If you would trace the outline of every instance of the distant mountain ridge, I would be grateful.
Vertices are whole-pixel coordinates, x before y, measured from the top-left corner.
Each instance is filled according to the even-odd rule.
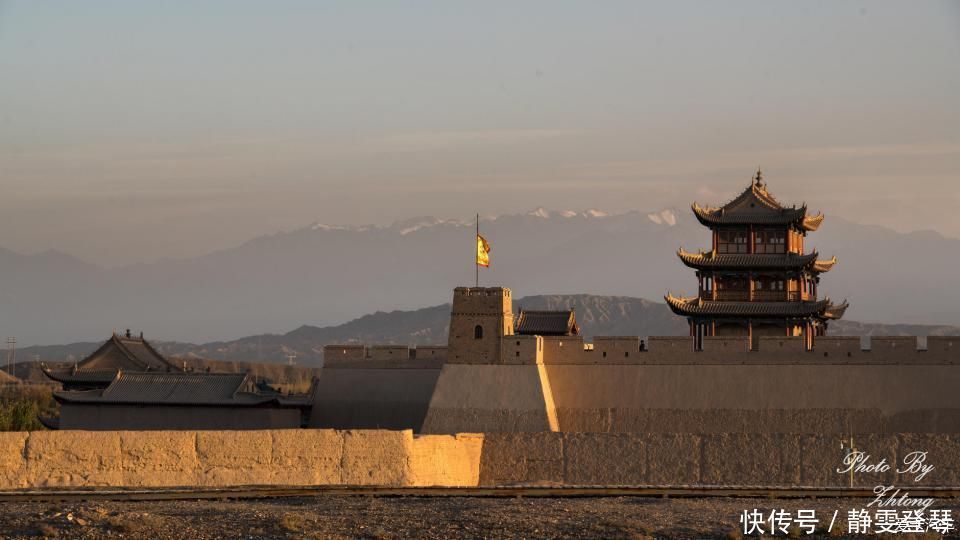
[[[473,223],[425,216],[399,221],[388,227],[366,226],[352,227],[318,224],[253,239],[240,245],[194,258],[106,269],[54,251],[25,256],[0,248],[0,332],[25,344],[81,341],[104,334],[104,330],[130,328],[170,340],[189,342],[225,341],[259,332],[282,332],[303,323],[325,328],[379,309],[406,310],[448,302],[451,289],[473,281]],[[696,290],[694,271],[682,265],[675,254],[679,246],[691,251],[709,246],[710,235],[687,210],[638,211],[609,215],[601,210],[553,211],[540,208],[529,213],[481,218],[481,231],[492,244],[492,267],[481,272],[482,283],[508,285],[516,294],[581,293],[659,299],[668,291],[687,294]],[[807,238],[807,251],[818,250],[823,257],[837,256],[840,262],[821,281],[821,291],[836,300],[850,299],[849,318],[874,322],[960,325],[960,288],[954,286],[956,268],[960,268],[960,241],[929,232],[903,234],[881,227],[856,224],[828,214],[823,226]]]
[[[450,303],[409,311],[375,312],[337,326],[323,327],[304,325],[284,334],[264,334],[250,336],[231,341],[215,342],[198,345],[174,342],[154,342],[155,346],[166,356],[242,362],[283,363],[293,354],[298,365],[320,366],[323,345],[338,343],[423,345],[446,345],[449,326]],[[687,335],[686,321],[674,315],[665,304],[640,298],[576,294],[572,295],[543,295],[523,297],[514,301],[515,314],[521,309],[574,309],[586,340],[598,335],[615,336]],[[960,335],[960,327],[909,325],[888,325],[841,321],[830,323],[831,335]],[[21,351],[21,358],[31,358],[35,355],[48,362],[77,361],[97,347],[100,342],[82,342],[68,345],[29,347]]]

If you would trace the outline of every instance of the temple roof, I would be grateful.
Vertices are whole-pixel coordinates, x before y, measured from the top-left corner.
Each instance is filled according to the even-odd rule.
[[[805,204],[800,207],[786,207],[767,191],[766,185],[763,181],[761,171],[758,170],[756,176],[742,193],[721,207],[699,206],[696,202],[692,204],[692,209],[698,220],[706,226],[729,224],[787,225],[793,224],[807,231],[815,231],[823,221],[823,215],[807,216],[807,208]]]
[[[41,364],[41,369],[46,376],[55,381],[68,384],[77,383],[81,383],[101,385],[107,385],[114,379],[117,373],[117,369],[107,370],[85,370],[73,368],[65,369],[50,369],[45,364]]]
[[[515,333],[521,335],[563,336],[568,335],[578,335],[580,331],[575,319],[574,310],[550,311],[533,311],[521,309],[515,323]]]
[[[836,256],[835,256],[828,260],[817,260],[813,266],[813,271],[821,273],[828,272],[837,262]]]
[[[688,252],[680,248],[677,253],[678,256],[686,266],[697,269],[751,268],[764,269],[795,269],[807,267],[816,272],[825,272],[830,270],[836,262],[836,256],[829,260],[817,260],[818,252],[800,255],[794,253],[774,254],[731,254],[705,253],[701,252],[695,253]]]
[[[834,305],[828,298],[817,301],[787,302],[753,302],[711,301],[703,300],[697,297],[686,298],[674,296],[668,293],[665,297],[666,302],[674,313],[684,316],[694,316],[698,315],[723,317],[727,316],[734,317],[766,316],[771,317],[804,317],[813,316],[836,319],[841,317],[848,306],[846,301],[839,305]]]
[[[311,394],[299,396],[285,396],[272,392],[263,392],[255,383],[249,374],[221,373],[154,372],[129,372],[119,371],[106,389],[54,392],[54,398],[61,403],[169,405],[218,406],[253,406],[269,404],[300,407],[310,406]]]
[[[115,333],[96,350],[74,366],[66,369],[52,369],[42,366],[43,372],[50,378],[61,383],[79,383],[108,384],[120,370],[135,371],[182,371],[182,369],[171,363],[152,347],[142,336],[134,338],[128,330],[123,336]]]
[[[827,319],[836,320],[842,318],[846,310],[849,306],[849,304],[845,299],[844,302],[838,305],[831,304],[824,312],[823,317]]]

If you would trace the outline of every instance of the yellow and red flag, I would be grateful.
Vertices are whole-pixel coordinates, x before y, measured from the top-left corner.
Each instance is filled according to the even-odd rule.
[[[489,244],[485,238],[479,234],[477,234],[477,249],[476,264],[485,267],[489,267],[490,261],[489,253],[491,249]]]

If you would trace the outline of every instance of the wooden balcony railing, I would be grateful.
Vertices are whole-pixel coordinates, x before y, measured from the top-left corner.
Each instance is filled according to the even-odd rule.
[[[741,290],[725,290],[725,291],[716,291],[716,300],[723,301],[750,301],[750,296],[749,291]],[[705,293],[707,294],[706,298],[709,298],[709,293]]]
[[[805,295],[797,291],[758,291],[736,290],[725,290],[721,291],[716,291],[716,300],[721,301],[739,301],[743,302],[750,301],[795,301],[812,299],[812,295]],[[711,300],[711,291],[704,291],[702,298],[705,300]]]

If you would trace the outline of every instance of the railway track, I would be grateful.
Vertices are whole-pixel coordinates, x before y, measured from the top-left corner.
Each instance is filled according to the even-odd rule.
[[[109,500],[116,501],[188,500],[205,499],[255,499],[330,496],[402,497],[614,497],[627,496],[673,498],[735,497],[748,498],[871,498],[876,496],[871,488],[770,487],[714,487],[692,486],[660,487],[646,486],[624,487],[590,486],[564,487],[558,486],[442,487],[344,487],[340,486],[306,487],[276,486],[243,486],[227,488],[168,488],[146,489],[93,488],[85,489],[43,489],[0,491],[0,502]],[[910,490],[910,497],[954,498],[960,497],[960,487],[946,488],[918,488]]]

